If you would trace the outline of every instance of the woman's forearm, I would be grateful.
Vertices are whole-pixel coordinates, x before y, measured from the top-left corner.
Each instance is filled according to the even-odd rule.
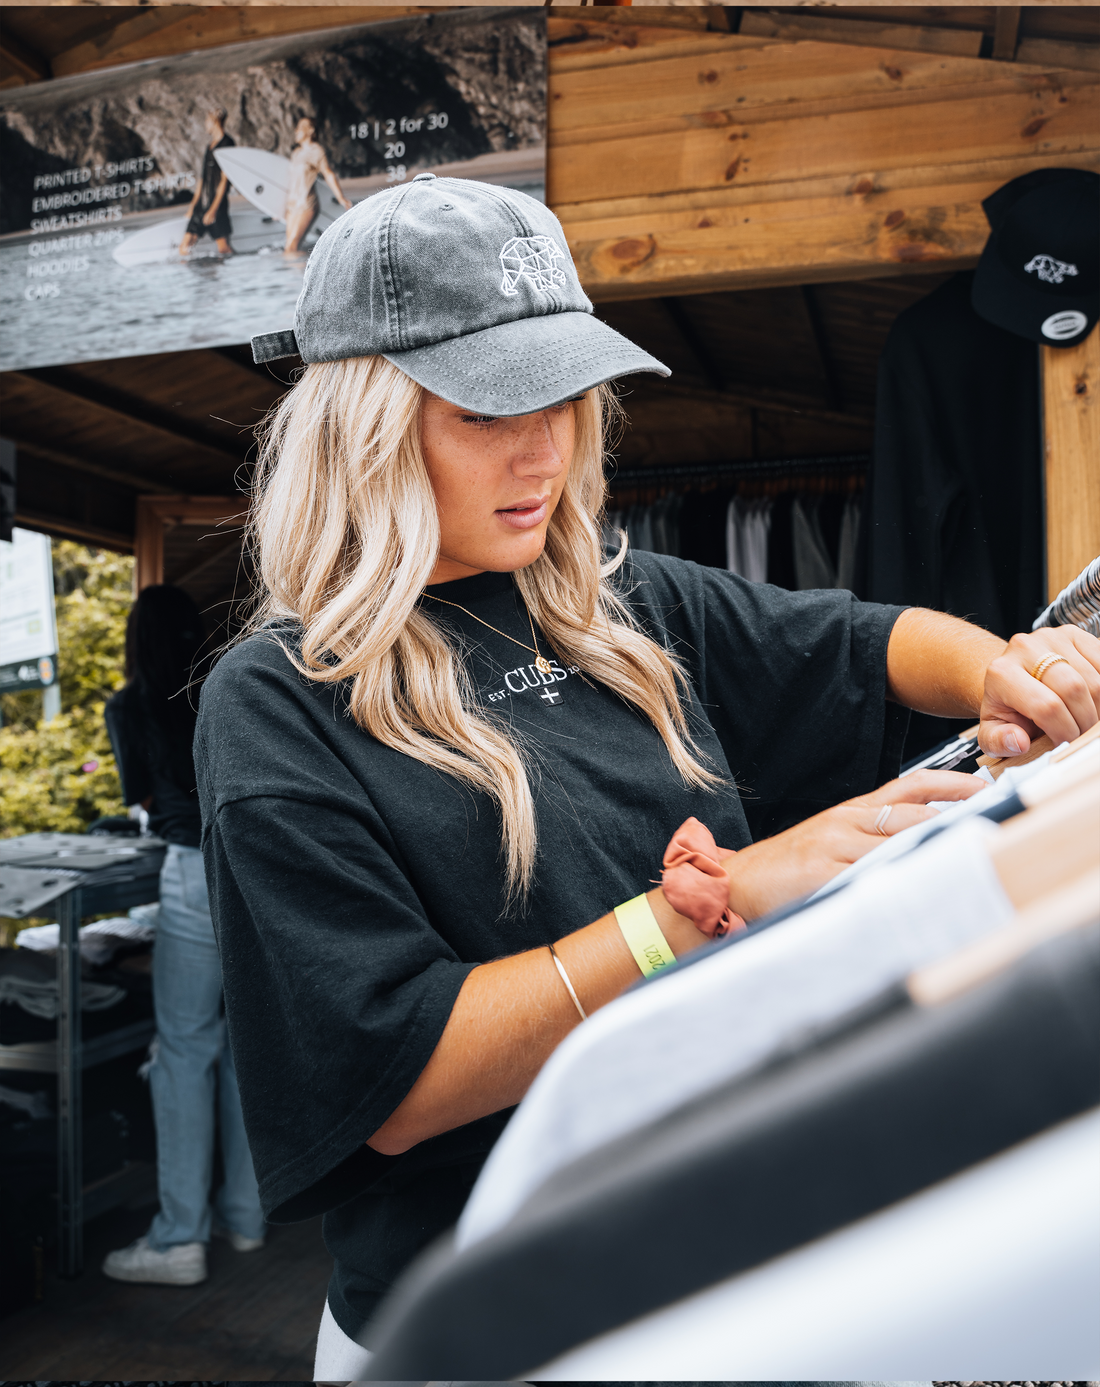
[[[980,628],[946,614],[913,607],[902,613],[893,627],[887,649],[887,689],[892,700],[917,711],[943,717],[971,717],[979,713],[987,667],[1006,649],[1006,641]]]
[[[406,1098],[367,1143],[386,1156],[400,1154],[419,1142],[518,1103],[552,1051],[581,1019],[546,946],[479,966],[468,975],[433,1054]],[[590,1015],[642,976],[611,913],[554,944],[585,1011]],[[673,952],[679,955],[708,941],[687,919],[673,911],[658,888],[647,896]]]

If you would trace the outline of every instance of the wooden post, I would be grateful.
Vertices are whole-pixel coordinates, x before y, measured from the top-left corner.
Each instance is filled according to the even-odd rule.
[[[1047,601],[1052,600],[1087,564],[1100,555],[1100,331],[1096,327],[1083,342],[1071,348],[1041,347],[1046,508],[1047,566]]]
[[[165,521],[155,505],[156,501],[163,498],[139,496],[136,505],[135,536],[134,595],[139,594],[145,587],[163,582],[164,538]]]
[[[138,496],[136,503],[134,589],[135,596],[148,586],[165,582],[165,533],[181,525],[218,528],[230,525],[225,534],[238,533],[246,518],[245,504],[241,497],[156,496]],[[224,541],[214,552],[219,553],[226,547]]]

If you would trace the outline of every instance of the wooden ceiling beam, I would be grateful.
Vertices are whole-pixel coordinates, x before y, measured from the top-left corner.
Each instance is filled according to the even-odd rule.
[[[748,35],[782,39],[854,44],[869,47],[907,49],[965,57],[978,57],[981,51],[983,30],[952,29],[878,22],[870,20],[803,14],[792,15],[747,6],[743,11],[739,32]]]
[[[712,355],[683,306],[676,297],[664,297],[661,302],[674,324],[677,331],[699,366],[702,373],[716,392],[721,393],[725,388],[726,383]]]
[[[873,413],[856,410],[839,412],[795,392],[735,382],[726,385],[720,393],[676,382],[663,382],[656,386],[644,386],[623,403],[639,430],[648,431],[658,427],[657,415],[668,412],[669,416],[668,428],[684,429],[683,418],[674,414],[687,402],[695,404],[759,410],[800,416],[818,422],[848,427],[873,424]]]
[[[13,377],[35,382],[91,405],[97,411],[114,415],[130,424],[154,430],[170,438],[178,445],[197,446],[227,462],[238,465],[245,460],[247,448],[235,453],[213,433],[142,399],[117,390],[79,372],[64,367],[36,369],[11,373]]]
[[[121,11],[128,16],[109,31],[82,40],[53,58],[53,73],[58,76],[156,57],[289,34],[435,12],[437,6],[285,5],[163,5],[140,10],[129,6]]]
[[[997,6],[995,17],[995,23],[992,54],[993,59],[1007,61],[1015,61],[1021,16],[1021,6]]]
[[[35,82],[49,79],[52,75],[49,61],[40,53],[30,45],[18,38],[6,29],[0,37],[0,60],[8,65],[15,74],[23,78],[25,82]]]
[[[822,316],[814,287],[810,285],[801,285],[800,289],[802,302],[805,309],[809,330],[821,372],[826,400],[830,409],[842,414],[844,408],[843,399],[834,363],[829,349]]]
[[[253,360],[250,346],[239,347],[227,346],[210,348],[206,350],[232,363],[236,367],[250,375],[262,377],[269,386],[277,385],[289,389],[295,382],[288,380],[284,380],[275,374],[270,363],[258,363]]]
[[[8,433],[15,445],[17,454],[40,458],[45,461],[122,485],[137,494],[150,493],[176,495],[179,487],[172,487],[140,475],[127,473],[81,457]]]
[[[231,550],[241,551],[243,543],[243,533],[237,532],[222,540],[220,544],[202,552],[198,560],[185,569],[171,572],[170,581],[175,585],[181,585],[194,579],[214,566]]]
[[[100,545],[113,551],[132,554],[134,546],[133,536],[101,527],[93,526],[32,510],[16,507],[15,522],[17,526],[62,538]]]
[[[74,45],[55,54],[52,61],[54,76],[64,76],[133,59],[128,51],[136,44],[163,36],[165,31],[181,24],[202,7],[189,5],[168,5],[136,10],[128,8],[120,12],[125,17],[111,27],[82,38]]]

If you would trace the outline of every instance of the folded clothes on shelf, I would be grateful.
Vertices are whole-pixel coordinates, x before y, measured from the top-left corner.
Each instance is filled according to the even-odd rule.
[[[155,918],[147,913],[139,917],[121,916],[97,921],[80,928],[79,935],[81,958],[92,966],[102,966],[111,960],[120,948],[150,942],[156,937]],[[16,946],[42,953],[56,953],[59,946],[59,925],[54,923],[22,929],[16,937]],[[148,911],[149,907],[138,907],[139,910]]]
[[[13,1004],[29,1015],[51,1021],[59,1015],[59,993],[54,960],[28,949],[0,950],[0,1003]],[[87,1011],[105,1010],[122,1001],[128,993],[122,988],[84,978],[81,983],[81,1009]]]

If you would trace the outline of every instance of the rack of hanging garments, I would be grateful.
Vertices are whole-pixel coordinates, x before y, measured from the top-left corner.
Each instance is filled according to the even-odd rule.
[[[1058,595],[1033,623],[1033,631],[1045,627],[1073,624],[1100,638],[1100,557],[1097,557],[1069,584]]]
[[[885,841],[808,899],[794,902],[633,988],[575,1029],[548,1060],[488,1159],[455,1232],[420,1257],[361,1336],[374,1353],[368,1380],[456,1378],[494,1380],[739,1380],[933,1377],[935,1364],[1007,1362],[1029,1379],[1051,1360],[1096,1369],[1100,1290],[1100,1080],[1094,1059],[1100,1028],[1100,724],[1071,744],[1046,748],[1028,764],[992,762],[977,772],[987,788]]]
[[[854,454],[766,461],[739,461],[642,467],[617,471],[608,478],[611,492],[605,519],[605,538],[612,547],[618,543],[617,532],[624,529],[633,549],[673,555],[735,572],[751,581],[768,582],[793,590],[816,588],[855,588],[857,555],[868,455]]]

